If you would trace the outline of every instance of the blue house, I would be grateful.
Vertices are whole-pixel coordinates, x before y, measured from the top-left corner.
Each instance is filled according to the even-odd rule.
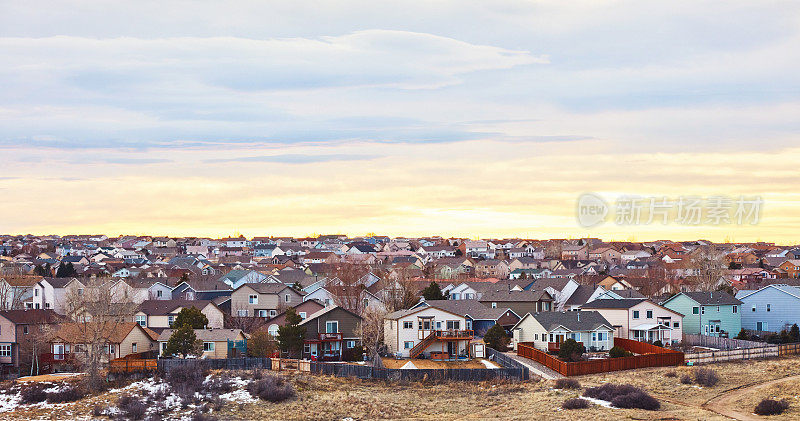
[[[683,323],[683,332],[687,334],[700,334],[708,336],[721,336],[734,337],[742,330],[741,301],[723,291],[710,291],[708,292],[682,292],[661,303],[662,306],[674,311],[684,314]]]
[[[495,324],[499,324],[508,331],[522,318],[509,308],[491,308],[474,299],[454,300],[431,300],[425,301],[424,299],[410,309],[412,309],[424,306],[428,306],[465,317],[467,330],[473,330],[476,337],[483,337],[486,332]]]
[[[740,290],[736,297],[743,302],[741,318],[743,328],[750,330],[778,332],[789,328],[794,324],[800,324],[800,288],[782,284],[772,284],[757,290]]]

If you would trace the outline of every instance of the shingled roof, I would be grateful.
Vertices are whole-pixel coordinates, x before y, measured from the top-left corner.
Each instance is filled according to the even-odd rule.
[[[423,302],[430,306],[463,316],[468,316],[474,320],[496,320],[506,314],[510,309],[506,308],[490,308],[483,304],[477,300],[428,300]]]
[[[568,312],[542,312],[529,315],[539,322],[548,332],[562,326],[572,331],[590,331],[604,325],[610,328],[614,326],[599,313],[594,311],[570,311]]]

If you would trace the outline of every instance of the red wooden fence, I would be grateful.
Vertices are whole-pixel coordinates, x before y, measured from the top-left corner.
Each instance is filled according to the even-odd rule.
[[[635,354],[641,354],[636,356],[572,362],[565,362],[535,348],[532,343],[519,343],[517,347],[517,355],[531,359],[565,376],[573,376],[605,372],[652,367],[683,365],[684,361],[684,353],[659,347],[650,344],[622,338],[614,338],[614,344]]]
[[[156,359],[129,359],[121,358],[117,359],[111,360],[108,368],[110,372],[125,372],[148,371],[154,371],[158,369],[158,363]]]

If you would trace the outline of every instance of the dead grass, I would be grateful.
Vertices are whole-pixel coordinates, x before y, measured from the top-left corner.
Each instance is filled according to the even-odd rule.
[[[756,390],[751,394],[747,394],[743,396],[734,403],[735,409],[747,413],[752,413],[757,404],[763,399],[787,400],[790,404],[789,409],[781,415],[769,416],[763,418],[770,419],[800,419],[800,380],[791,381],[766,387]]]
[[[28,376],[19,378],[15,381],[20,382],[57,382],[74,380],[83,377],[82,373],[66,373],[62,375],[56,374],[50,374],[34,376]]]

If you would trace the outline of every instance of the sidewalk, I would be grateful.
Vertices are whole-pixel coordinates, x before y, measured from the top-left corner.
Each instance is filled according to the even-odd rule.
[[[552,380],[566,377],[559,373],[549,368],[530,359],[518,356],[513,352],[505,352],[504,354],[510,357],[524,365],[529,368],[531,374],[539,376],[547,380]]]

